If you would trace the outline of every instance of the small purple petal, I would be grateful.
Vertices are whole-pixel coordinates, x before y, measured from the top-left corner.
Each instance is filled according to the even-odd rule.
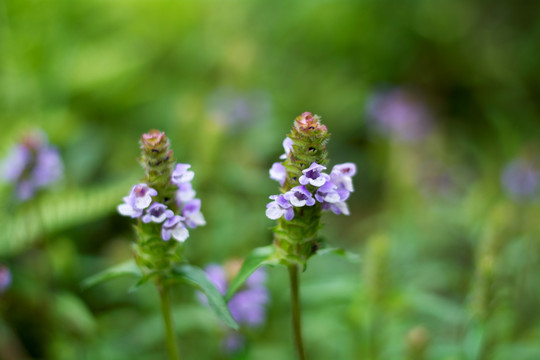
[[[281,186],[283,186],[286,180],[286,169],[281,163],[277,162],[272,165],[272,167],[269,172],[271,180],[272,179],[278,181]]]
[[[8,267],[0,265],[0,294],[4,293],[6,290],[10,285],[12,281],[12,275],[10,270]]]
[[[191,181],[194,177],[194,173],[195,172],[187,170],[192,166],[188,164],[182,164],[180,163],[176,165],[175,169],[172,174],[171,178],[171,182],[178,185],[183,183],[187,183]]]
[[[327,168],[314,162],[313,162],[309,168],[302,171],[303,175],[299,179],[300,184],[305,185],[310,184],[314,186],[319,187],[323,185],[326,181],[330,179],[329,175],[321,172]]]

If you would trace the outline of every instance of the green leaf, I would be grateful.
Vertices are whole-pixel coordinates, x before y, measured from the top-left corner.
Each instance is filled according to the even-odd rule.
[[[94,275],[87,278],[82,282],[81,286],[84,290],[106,281],[116,278],[124,276],[131,276],[139,278],[137,279],[142,279],[142,274],[140,270],[133,259],[126,262],[115,266],[114,266],[99,273]]]
[[[316,253],[316,255],[322,256],[330,254],[335,255],[341,256],[345,258],[351,262],[356,263],[360,262],[360,257],[359,255],[341,248],[322,248],[324,249],[319,249]]]
[[[232,316],[223,296],[215,286],[208,278],[203,270],[197,267],[189,265],[183,265],[174,268],[172,272],[172,277],[196,287],[200,290],[207,296],[208,302],[211,308],[222,321],[228,326],[234,329],[240,328]]]
[[[240,288],[253,272],[255,272],[261,265],[277,265],[279,262],[276,256],[274,245],[268,245],[270,246],[261,247],[254,249],[251,254],[246,257],[240,270],[230,284],[226,296],[226,300],[229,301],[236,292]]]

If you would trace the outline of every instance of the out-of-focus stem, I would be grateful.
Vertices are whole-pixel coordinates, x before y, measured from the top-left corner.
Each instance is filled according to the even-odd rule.
[[[299,286],[298,265],[291,265],[288,267],[290,280],[291,300],[292,323],[293,327],[294,341],[297,355],[299,360],[306,360],[302,338],[301,317],[301,309],[299,297]]]
[[[166,340],[167,348],[170,360],[180,360],[179,353],[176,341],[173,324],[171,313],[170,296],[170,290],[168,286],[159,284],[161,285],[157,285],[158,291],[159,292],[161,308],[166,332]]]

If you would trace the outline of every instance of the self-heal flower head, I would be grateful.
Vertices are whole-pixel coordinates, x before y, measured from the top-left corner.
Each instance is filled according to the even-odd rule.
[[[281,195],[273,195],[269,197],[273,201],[267,204],[266,216],[270,219],[276,220],[283,216],[288,222],[294,218],[294,210],[292,206],[282,193]]]
[[[187,170],[192,166],[188,164],[179,164],[181,163],[177,164],[172,174],[171,181],[173,183],[177,185],[191,182],[194,177],[194,173],[195,172]]]
[[[193,199],[184,205],[182,209],[182,215],[185,219],[185,224],[191,228],[197,228],[195,227],[206,225],[204,217],[200,210],[201,208],[201,199]]]
[[[178,215],[174,215],[166,220],[165,221],[162,226],[161,235],[162,239],[166,241],[170,240],[171,236],[179,242],[183,242],[189,237],[189,233],[183,222],[184,218]]]
[[[305,186],[301,185],[302,186],[297,186],[293,188],[288,192],[284,195],[285,199],[289,201],[291,205],[295,207],[312,206],[315,204],[315,200],[312,194],[307,190]]]
[[[283,186],[286,180],[286,169],[281,163],[277,162],[273,164],[271,169],[269,170],[270,178],[279,182],[280,185]]]
[[[300,184],[305,185],[309,184],[318,187],[322,186],[326,181],[330,179],[329,175],[322,172],[326,167],[313,162],[310,167],[302,171],[303,175],[299,179]]]
[[[174,215],[173,211],[169,209],[164,205],[160,203],[154,202],[146,211],[144,216],[141,218],[144,223],[156,222],[154,223],[161,223],[167,219],[173,217]]]
[[[8,267],[0,265],[0,294],[4,293],[6,290],[10,285],[12,281],[12,277],[10,269]]]

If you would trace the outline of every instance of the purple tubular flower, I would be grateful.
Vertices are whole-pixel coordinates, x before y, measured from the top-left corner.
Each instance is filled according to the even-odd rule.
[[[283,186],[286,180],[286,170],[284,166],[280,163],[279,162],[275,162],[269,172],[271,180],[272,179],[278,181],[281,186]]]
[[[142,212],[150,205],[152,201],[152,197],[157,195],[157,191],[155,189],[148,187],[148,185],[141,183],[133,187],[129,195],[123,198],[125,204],[122,204],[117,207],[118,211],[121,215],[128,216],[135,218],[142,216]]]
[[[299,179],[300,184],[305,185],[310,184],[314,186],[319,187],[323,185],[326,181],[330,179],[329,175],[322,172],[326,167],[313,162],[309,168],[302,171],[303,175]]]
[[[521,158],[517,158],[506,165],[501,175],[501,182],[505,191],[507,192],[509,196],[517,200],[524,200],[533,196],[536,195],[540,181],[540,172],[530,163],[531,162]]]
[[[179,207],[183,204],[189,201],[194,199],[196,193],[193,189],[192,185],[188,182],[189,183],[182,183],[178,184],[178,190],[176,193],[176,200]]]
[[[283,216],[288,222],[294,218],[294,210],[292,206],[282,193],[279,195],[273,195],[269,197],[273,201],[267,204],[266,216],[270,219],[275,220]]]
[[[12,281],[12,276],[11,272],[9,268],[5,266],[0,266],[0,294],[4,293],[5,291],[10,285]]]
[[[171,178],[171,182],[177,185],[179,185],[183,183],[189,183],[194,177],[194,172],[188,170],[191,166],[192,165],[177,163],[175,169],[172,174]]]
[[[183,218],[177,215],[175,215],[165,220],[162,226],[161,235],[162,239],[166,241],[170,240],[171,236],[179,242],[183,242],[189,237],[189,233],[183,222],[182,223]]]
[[[169,209],[164,205],[160,203],[154,202],[146,211],[145,215],[141,218],[144,223],[154,222],[157,223],[161,223],[166,220],[174,216],[173,211]]]
[[[430,133],[432,129],[432,116],[428,108],[421,98],[409,90],[397,88],[389,91],[385,91],[377,93],[368,100],[367,112],[375,129],[382,134],[390,137],[394,137],[399,140],[407,142],[420,140]]]
[[[352,182],[352,178],[356,173],[356,165],[353,163],[346,163],[340,164],[334,166],[331,172],[330,176],[331,180],[339,189],[343,189],[349,192],[353,192],[354,190]]]
[[[201,208],[201,199],[193,199],[184,205],[182,210],[182,214],[185,219],[185,224],[191,228],[195,228],[199,226],[202,226],[206,224],[205,220],[200,210]]]
[[[338,186],[331,181],[327,181],[325,184],[318,189],[315,195],[316,200],[321,203],[329,203],[333,204],[344,201],[349,197],[350,193],[347,189],[339,189]]]
[[[313,206],[316,202],[311,193],[306,189],[304,185],[300,185],[302,186],[297,186],[293,188],[288,192],[284,195],[285,199],[289,201],[292,206],[298,207],[302,207],[306,205],[309,206]]]
[[[288,137],[286,137],[283,142],[283,147],[285,151],[285,153],[280,156],[280,159],[285,160],[288,155],[291,151],[293,147],[293,140]]]

